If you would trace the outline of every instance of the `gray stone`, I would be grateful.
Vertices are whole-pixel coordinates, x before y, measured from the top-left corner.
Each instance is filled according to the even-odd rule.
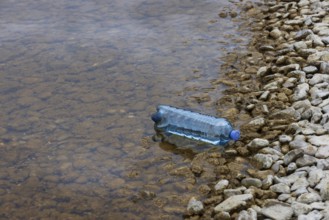
[[[246,206],[247,202],[253,199],[253,195],[251,194],[241,194],[243,195],[238,195],[232,196],[228,198],[214,208],[215,212],[225,211],[230,212],[230,211],[240,207]]]
[[[225,189],[223,192],[223,193],[226,199],[227,198],[228,198],[232,196],[239,195],[243,194],[241,189]]]
[[[323,202],[315,202],[310,204],[312,208],[312,209],[323,210],[329,208],[328,204],[327,204]]]
[[[320,188],[320,192],[321,198],[325,201],[329,200],[329,177],[326,177],[322,179],[318,185],[317,188]]]
[[[300,70],[300,65],[298,64],[291,64],[283,66],[278,69],[280,73],[285,73],[296,70]]]
[[[222,180],[221,180],[216,184],[214,188],[215,188],[216,191],[221,191],[225,189],[227,189],[225,188],[229,185],[229,181],[225,179],[224,179]]]
[[[328,82],[329,80],[329,75],[321,74],[314,74],[312,78],[309,80],[309,84],[312,85],[318,84],[324,82]]]
[[[260,188],[262,185],[262,181],[256,178],[246,178],[242,180],[241,183],[243,186],[247,187],[247,188],[251,186],[256,186],[254,187]]]
[[[260,95],[259,100],[267,101],[265,100],[267,100],[269,95],[270,95],[270,92],[268,91],[264,91],[266,92],[263,92],[261,96]]]
[[[322,74],[329,74],[329,62],[321,62],[320,67],[320,71],[318,71]]]
[[[254,160],[258,162],[262,169],[267,169],[271,167],[273,162],[273,160],[271,156],[272,155],[262,154],[258,154],[254,155]]]
[[[307,66],[303,68],[303,71],[307,74],[316,73],[318,71],[317,67],[313,66]]]
[[[256,138],[254,139],[247,145],[250,150],[258,150],[262,148],[267,147],[269,145],[269,141],[265,139]]]
[[[313,46],[315,47],[317,46],[324,47],[325,45],[322,40],[319,36],[314,34],[315,35],[310,35],[311,37],[312,43],[313,41]]]
[[[283,119],[283,118],[287,120],[290,119],[291,121],[291,119],[295,120],[299,120],[301,116],[299,112],[297,111],[292,107],[288,107],[288,108],[279,111],[273,112],[270,116],[271,119]]]
[[[300,40],[305,39],[308,35],[313,34],[313,31],[309,29],[305,29],[307,30],[302,30],[297,32],[295,35],[294,39],[296,40]]]
[[[289,145],[291,148],[296,149],[301,149],[305,148],[309,145],[305,140],[305,136],[303,135],[296,135],[294,139],[294,141],[290,142]]]
[[[297,179],[301,177],[305,177],[307,174],[307,172],[303,171],[300,171],[293,173],[287,176],[279,178],[279,177],[274,176],[274,181],[277,183],[285,183],[286,185],[290,185],[294,183]]]
[[[301,149],[295,149],[290,151],[285,155],[283,160],[285,165],[287,165],[292,162],[293,162],[297,159],[303,156],[304,155],[304,151]]]
[[[291,190],[294,191],[298,189],[299,188],[305,188],[309,186],[309,184],[306,178],[307,177],[301,177],[299,178],[295,181],[291,187]]]
[[[310,186],[313,187],[319,183],[320,181],[324,176],[324,174],[322,170],[317,168],[314,168],[310,170],[308,176],[309,174],[308,181]]]
[[[308,95],[309,88],[309,84],[307,83],[303,83],[301,84],[300,84],[296,87],[295,92],[293,96],[293,100],[296,101],[304,99],[306,99]]]
[[[215,219],[226,220],[231,220],[231,216],[230,216],[229,212],[228,212],[220,211],[222,212],[218,212],[215,216]]]
[[[268,71],[268,68],[265,66],[261,67],[260,67],[257,72],[257,76],[262,77],[266,75]]]
[[[193,196],[189,201],[187,208],[187,211],[192,214],[198,214],[202,212],[204,208],[204,207],[201,201],[196,200]]]
[[[273,204],[262,208],[261,213],[266,216],[272,219],[277,220],[290,220],[293,214],[293,210],[290,206],[290,205],[282,203],[283,204],[277,203],[279,204]]]
[[[280,194],[277,199],[280,201],[284,202],[285,201],[289,199],[290,197],[291,199],[291,195],[289,194]]]
[[[284,183],[277,183],[279,184],[272,185],[270,188],[270,190],[277,193],[281,193],[286,194],[290,193],[290,189],[288,185]]]
[[[329,169],[329,159],[319,159],[317,162],[317,168],[324,170],[325,170]]]
[[[317,151],[315,155],[315,157],[322,159],[325,159],[329,157],[329,145],[325,146],[320,146]]]
[[[279,141],[282,143],[287,143],[291,141],[292,141],[292,137],[288,135],[280,135],[279,137]]]
[[[305,58],[307,58],[309,56],[313,54],[316,54],[318,51],[316,49],[312,49],[311,48],[307,49],[300,49],[298,52],[299,55]]]
[[[294,196],[294,198],[306,193],[309,193],[309,191],[304,187],[300,188],[299,188],[290,194],[293,196]]]
[[[299,202],[309,204],[314,202],[318,202],[322,200],[320,196],[321,195],[319,195],[315,193],[305,193],[301,195],[297,198],[297,202]]]
[[[294,172],[297,168],[297,167],[296,163],[293,162],[291,163],[287,166],[287,173],[289,174]]]
[[[311,63],[310,64],[319,62],[320,61],[328,61],[329,59],[329,51],[319,51],[315,53],[308,56],[307,59],[307,63]]]
[[[324,44],[328,45],[329,43],[329,36],[325,37],[322,37],[322,40]]]
[[[297,166],[299,167],[310,166],[316,163],[317,161],[317,159],[315,157],[311,156],[305,154],[304,156],[303,154],[303,157],[298,158],[296,161]]]
[[[294,212],[295,216],[300,216],[298,215],[309,213],[312,209],[312,207],[310,205],[302,203],[296,202],[292,202],[291,206]]]
[[[248,208],[246,212],[246,210],[243,210],[241,211],[236,219],[237,220],[257,220],[257,213],[254,209],[250,208]]]
[[[273,183],[273,176],[271,175],[267,175],[267,177],[263,179],[262,184],[262,188],[264,189],[268,189]]]
[[[324,29],[326,30],[320,30],[318,33],[318,35],[323,36],[329,36],[329,29]]]
[[[304,215],[299,215],[298,218],[298,220],[321,220],[323,218],[323,214],[317,210],[313,210],[313,211],[309,213],[306,215],[302,214]],[[327,220],[326,218],[322,220]]]
[[[329,135],[324,135],[320,136],[310,136],[308,139],[309,142],[314,145],[319,146],[324,146],[328,145],[329,141]]]
[[[301,49],[307,49],[307,45],[304,41],[300,41],[298,42],[297,42],[293,44],[296,51],[299,51]]]

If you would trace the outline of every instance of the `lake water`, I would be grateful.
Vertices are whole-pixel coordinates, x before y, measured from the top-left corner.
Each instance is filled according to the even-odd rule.
[[[220,76],[221,57],[233,49],[242,48],[248,39],[242,37],[238,30],[239,23],[233,17],[219,18],[218,13],[225,11],[238,11],[236,5],[239,1],[213,0],[113,0],[109,1],[63,0],[52,1],[42,0],[5,0],[0,3],[0,218],[9,219],[181,219],[189,198],[195,194],[200,184],[196,178],[186,175],[177,175],[176,170],[190,164],[195,152],[191,150],[181,150],[170,144],[153,142],[151,138],[154,132],[150,116],[155,110],[157,104],[167,104],[216,115],[214,103],[221,94],[222,86],[210,84]]]

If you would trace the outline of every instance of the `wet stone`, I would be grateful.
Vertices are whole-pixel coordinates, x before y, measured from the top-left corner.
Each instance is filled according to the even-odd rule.
[[[214,187],[216,191],[222,191],[223,190],[228,186],[229,182],[228,180],[221,180],[214,186],[216,187]]]
[[[214,208],[215,212],[219,212],[223,211],[230,212],[230,211],[240,207],[243,207],[247,205],[247,202],[253,199],[253,195],[251,194],[244,194],[240,195],[235,195],[228,198]]]
[[[262,181],[256,178],[246,178],[242,180],[241,183],[244,186],[248,188],[248,187],[253,186],[259,188],[262,186]]]
[[[198,214],[202,212],[204,208],[204,207],[201,201],[196,200],[193,196],[189,201],[187,208],[187,211],[192,214]]]

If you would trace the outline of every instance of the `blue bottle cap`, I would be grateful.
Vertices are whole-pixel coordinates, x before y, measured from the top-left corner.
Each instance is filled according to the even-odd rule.
[[[233,130],[229,133],[231,134],[229,135],[232,140],[237,141],[240,137],[240,131],[238,130]]]
[[[157,112],[155,113],[151,116],[151,119],[156,123],[160,122],[162,118],[161,115],[161,113]]]

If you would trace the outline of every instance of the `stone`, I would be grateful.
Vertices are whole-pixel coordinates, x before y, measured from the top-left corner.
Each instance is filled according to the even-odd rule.
[[[214,208],[215,213],[216,212],[219,212],[224,211],[229,212],[232,210],[242,207],[246,206],[248,201],[252,200],[253,199],[253,195],[251,194],[243,194],[241,195],[235,195],[228,198]]]
[[[296,149],[301,149],[305,148],[309,145],[305,140],[305,136],[303,135],[296,135],[294,139],[294,141],[290,142],[289,145],[291,148]]]
[[[324,82],[329,82],[329,75],[321,74],[314,74],[312,78],[309,80],[309,84],[312,85],[318,84]]]
[[[287,170],[286,168],[288,174],[293,173],[297,168],[297,167],[296,163],[293,162],[291,163],[287,166]]]
[[[316,163],[317,161],[317,159],[315,157],[311,156],[305,154],[304,156],[303,154],[303,157],[298,158],[296,161],[297,166],[300,167],[310,166]]]
[[[287,143],[291,141],[292,141],[292,137],[288,135],[280,135],[279,137],[279,141],[282,143]]]
[[[237,188],[238,189],[225,189],[223,192],[223,193],[225,197],[226,198],[237,195],[239,195],[243,194],[241,189]]]
[[[281,203],[276,203],[278,204],[273,204],[263,207],[261,211],[262,214],[272,219],[277,220],[290,220],[293,214],[293,210],[290,206],[289,204]]]
[[[326,177],[322,179],[316,188],[319,188],[320,189],[320,193],[321,197],[324,201],[328,201],[329,199],[329,177]]]
[[[309,29],[305,29],[307,30],[301,30],[297,32],[296,33],[294,39],[296,40],[300,40],[305,39],[308,35],[313,34],[313,31]]]
[[[321,62],[320,67],[319,73],[320,72],[322,74],[329,74],[329,62]]]
[[[271,155],[263,154],[257,154],[253,156],[254,160],[258,162],[258,163],[262,169],[267,169],[271,167],[273,162],[273,157],[272,159]]]
[[[304,151],[301,149],[295,149],[290,151],[285,155],[283,160],[285,165],[287,165],[291,163],[292,162],[296,161],[296,160],[304,155]]]
[[[279,68],[278,71],[281,73],[287,73],[291,71],[298,70],[300,70],[300,65],[298,64],[288,64],[290,65],[286,65]]]
[[[293,184],[290,189],[293,191],[294,191],[300,188],[305,188],[309,186],[309,184],[306,178],[307,177],[301,177],[297,179]]]
[[[291,199],[291,195],[289,194],[280,194],[277,199],[280,201],[285,201],[289,199],[290,197]]]
[[[307,215],[303,214],[298,216],[298,220],[321,220],[323,218],[323,214],[317,210],[313,210],[313,211],[308,213]],[[326,218],[322,220],[327,220],[327,218]]]
[[[311,169],[308,174],[309,175],[308,180],[310,186],[313,187],[319,183],[320,181],[324,176],[323,170],[322,169],[314,168],[315,169]]]
[[[254,139],[247,145],[250,151],[251,150],[255,150],[255,151],[268,146],[269,145],[269,141],[265,139],[256,138]]]
[[[322,200],[319,194],[313,193],[305,193],[301,195],[297,198],[297,202],[299,202],[309,204],[314,202],[318,202]]]
[[[244,186],[248,188],[248,187],[253,186],[259,188],[261,188],[262,184],[262,181],[256,178],[246,178],[242,180],[241,183]]]
[[[274,28],[269,34],[272,38],[277,39],[281,37],[282,36],[282,32],[277,28]]]
[[[260,77],[262,77],[266,75],[268,71],[268,68],[265,66],[261,67],[260,67],[257,72],[257,76]]]
[[[273,192],[286,194],[290,193],[290,189],[288,185],[284,183],[277,183],[279,184],[272,185],[270,188],[270,190],[274,191]]]
[[[296,101],[304,99],[306,99],[308,95],[309,88],[309,84],[307,83],[303,83],[301,84],[300,84],[296,87],[295,92],[293,96],[293,100]]]
[[[308,141],[312,144],[318,146],[324,146],[328,145],[329,141],[329,135],[323,135],[321,136],[309,136]]]
[[[329,157],[329,142],[327,146],[320,146],[317,151],[315,155],[315,157],[322,159],[325,159]]]
[[[292,202],[291,206],[294,212],[295,216],[297,216],[308,213],[312,210],[312,207],[310,205],[302,203],[296,202]]]
[[[318,159],[317,164],[317,168],[324,170],[325,170],[329,169],[329,159]]]
[[[290,185],[294,183],[298,178],[307,176],[307,172],[303,171],[300,171],[293,173],[287,176],[281,177],[281,178],[274,176],[274,182],[277,183],[285,183],[286,185]]]
[[[214,187],[216,191],[222,191],[227,188],[228,184],[229,186],[229,181],[225,179],[221,180],[214,186],[216,187]]]
[[[316,54],[318,51],[315,49],[307,48],[309,49],[300,49],[298,52],[299,55],[305,58],[306,58],[311,55],[314,54]]]
[[[315,73],[318,71],[317,67],[313,66],[307,66],[303,68],[303,70],[306,74],[310,74]]]
[[[302,49],[307,49],[307,45],[304,41],[300,41],[298,42],[297,42],[293,44],[296,51],[298,51]]]
[[[229,213],[227,212],[222,211],[218,213],[217,213],[214,218],[214,219],[223,220],[231,220],[231,217]]]
[[[189,201],[188,203],[187,210],[190,214],[200,214],[204,209],[204,207],[201,201],[196,200],[195,197],[192,197]]]
[[[273,183],[273,176],[271,175],[267,175],[267,177],[263,179],[262,184],[262,188],[264,189],[268,189]]]
[[[237,217],[236,220],[257,220],[257,213],[254,209],[250,208],[246,209],[248,210],[242,210]]]

